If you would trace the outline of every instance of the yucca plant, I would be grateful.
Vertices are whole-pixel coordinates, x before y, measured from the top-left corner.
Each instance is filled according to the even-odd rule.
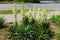
[[[29,18],[26,16],[24,16],[23,24],[26,25],[30,24],[29,23]]]
[[[20,15],[21,13],[24,17],[25,11],[26,13],[25,3],[23,1],[21,4],[21,10]]]
[[[16,26],[11,26],[10,30],[9,28],[9,33],[11,34],[9,34],[11,39],[14,40],[49,40],[53,35],[53,34],[49,26],[50,26],[50,23],[47,21],[44,22],[40,24],[39,21],[35,20],[37,19],[32,18],[31,23],[30,21],[27,25],[24,21],[23,23],[25,23],[19,26],[14,25]],[[28,20],[27,18],[25,21]],[[42,24],[42,25],[41,26],[41,24]]]
[[[9,31],[10,35],[9,33],[10,37],[8,38],[11,38],[13,40],[49,40],[53,35],[53,34],[49,26],[50,25],[49,22],[45,22],[41,24],[43,25],[41,25],[37,22],[34,23],[36,24],[31,25],[33,24],[25,25],[15,26],[11,26],[10,30]]]
[[[17,13],[18,15],[17,11],[16,4],[13,4],[13,12],[15,19],[15,23],[17,26]]]
[[[9,37],[11,40],[49,40],[53,36],[53,32],[51,31],[51,28],[50,28],[50,22],[46,20],[47,18],[46,18],[45,10],[42,10],[42,11],[39,9],[38,14],[39,14],[39,20],[36,19],[36,15],[38,16],[37,13],[31,10],[30,8],[28,12],[29,13],[29,16],[27,16],[25,15],[25,10],[22,9],[21,11],[22,11],[22,16],[23,16],[23,19],[22,20],[23,20],[21,25],[14,25],[10,27],[10,29],[9,29]],[[34,12],[35,13],[35,15],[32,15],[32,12]],[[44,18],[42,19],[42,17]],[[24,7],[23,7],[24,8]],[[22,10],[23,10],[23,11]],[[41,12],[40,12],[41,11]]]

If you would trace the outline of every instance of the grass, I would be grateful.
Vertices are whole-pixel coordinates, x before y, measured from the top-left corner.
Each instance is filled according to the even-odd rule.
[[[59,40],[60,40],[60,27],[57,27],[56,32],[56,39]]]
[[[13,14],[12,10],[0,10],[0,14]],[[18,11],[19,13],[19,10]]]
[[[12,10],[0,10],[0,14],[12,14],[13,13]]]

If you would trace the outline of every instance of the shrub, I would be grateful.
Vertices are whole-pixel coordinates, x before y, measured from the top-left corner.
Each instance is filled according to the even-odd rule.
[[[0,17],[0,27],[2,27],[5,21],[3,17]]]
[[[60,15],[55,15],[51,17],[51,21],[59,25],[60,23]]]
[[[10,34],[9,38],[11,38],[13,40],[49,40],[49,37],[50,39],[53,35],[53,32],[51,30],[49,26],[50,26],[50,23],[46,21],[47,22],[39,23],[39,21],[35,20],[37,19],[32,18],[32,21],[25,25],[23,25],[23,24],[19,26],[20,25],[16,26],[16,25],[10,27],[9,32],[9,36]],[[25,22],[27,20],[26,18]],[[24,21],[23,23],[25,24]]]

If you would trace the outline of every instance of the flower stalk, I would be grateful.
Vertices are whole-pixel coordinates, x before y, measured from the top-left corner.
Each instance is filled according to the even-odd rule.
[[[15,19],[15,24],[17,25],[18,24],[17,21],[17,13],[16,4],[13,4],[13,12]]]

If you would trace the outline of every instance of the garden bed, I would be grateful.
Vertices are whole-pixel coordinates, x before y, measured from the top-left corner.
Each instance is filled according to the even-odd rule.
[[[0,34],[1,36],[0,36],[0,39],[2,39],[2,40],[27,40],[28,39],[28,40],[50,40],[51,39],[52,40],[52,39],[55,40],[55,38],[57,39],[57,35],[56,34],[60,35],[58,33],[59,33],[59,31],[57,31],[58,29],[56,25],[60,23],[60,20],[59,19],[60,19],[60,16],[58,16],[60,12],[59,11],[50,11],[46,9],[40,9],[40,8],[36,9],[36,8],[29,9],[27,11],[23,5],[21,10],[19,11],[16,9],[16,5],[14,5],[13,11],[10,10],[10,11],[8,10],[8,11],[5,11],[3,12],[2,10],[1,13],[3,13],[3,14],[0,14],[0,27],[1,29],[0,29]],[[5,26],[4,28],[3,26]],[[13,14],[10,14],[13,13]],[[12,12],[10,13],[10,12]],[[53,16],[53,15],[55,15]],[[53,38],[51,39],[51,38]],[[6,12],[7,12],[7,13]],[[5,14],[6,13],[6,14]],[[8,13],[9,13],[9,14]],[[19,14],[18,13],[19,13]],[[55,36],[56,36],[56,37]]]

